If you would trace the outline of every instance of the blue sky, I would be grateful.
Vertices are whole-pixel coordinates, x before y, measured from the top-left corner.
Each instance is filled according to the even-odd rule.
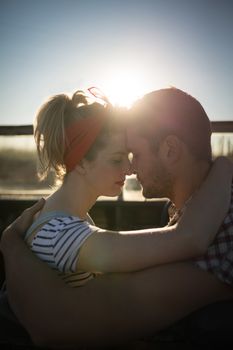
[[[115,101],[122,102],[126,97],[133,98],[150,91],[171,85],[183,89],[201,101],[211,120],[233,120],[233,1],[187,0],[115,0],[98,0],[0,0],[0,35],[1,45],[0,66],[1,72],[0,87],[1,93],[0,116],[0,124],[32,124],[36,110],[48,96],[62,92],[69,92],[94,85],[100,87]]]

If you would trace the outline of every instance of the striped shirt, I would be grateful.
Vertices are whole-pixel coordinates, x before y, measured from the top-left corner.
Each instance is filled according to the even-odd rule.
[[[78,217],[70,216],[63,216],[53,217],[42,226],[30,242],[30,238],[38,224],[34,223],[33,225],[26,235],[26,240],[34,254],[43,261],[47,263],[51,268],[57,271],[59,276],[68,284],[73,287],[83,286],[88,281],[95,277],[95,273],[89,272],[79,271],[77,267],[80,248],[86,240],[92,233],[98,231],[97,227],[84,220],[82,220]]]

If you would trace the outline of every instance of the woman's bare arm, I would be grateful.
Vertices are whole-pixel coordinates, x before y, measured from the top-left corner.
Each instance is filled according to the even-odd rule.
[[[135,231],[119,232],[100,230],[90,236],[83,245],[80,251],[78,263],[78,269],[101,272],[121,272],[134,271],[166,263],[188,259],[202,254],[207,250],[208,246],[214,238],[221,223],[228,210],[231,197],[232,163],[225,158],[220,158],[214,164],[207,178],[192,199],[187,205],[185,212],[178,224],[168,227]]]

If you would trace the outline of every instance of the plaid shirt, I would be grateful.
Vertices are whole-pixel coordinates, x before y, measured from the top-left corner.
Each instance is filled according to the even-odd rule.
[[[214,240],[210,246],[205,254],[196,258],[192,259],[197,266],[204,270],[209,271],[213,273],[222,281],[231,285],[233,285],[233,184],[232,182],[231,193],[231,202],[228,213],[222,223]],[[182,214],[183,210],[175,212],[174,207],[172,207],[169,214],[170,218],[169,225],[173,224]],[[170,216],[170,212],[174,212],[172,216]]]

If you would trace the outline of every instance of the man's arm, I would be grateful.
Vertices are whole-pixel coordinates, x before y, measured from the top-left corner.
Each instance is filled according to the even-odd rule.
[[[17,316],[28,331],[36,345],[49,346],[107,346],[145,336],[169,325],[198,308],[215,301],[232,297],[231,289],[218,281],[214,276],[196,268],[190,264],[186,263],[167,265],[130,274],[104,275],[88,283],[85,287],[72,289],[64,284],[49,268],[34,257],[21,242],[17,242],[10,258],[6,260],[7,285],[10,302]]]
[[[45,202],[44,198],[41,198],[41,199],[34,204],[34,205],[29,208],[25,209],[23,213],[14,221],[14,223],[7,228],[7,236],[9,236],[12,232],[14,236],[16,233],[20,235],[24,235],[26,231],[32,223],[33,221],[34,215],[38,213],[43,207],[45,203]],[[1,239],[3,235],[4,237],[4,232],[0,237],[0,284],[1,286],[5,279],[5,270],[2,252],[1,250],[1,246],[2,242]]]
[[[5,261],[8,294],[11,305],[17,316],[29,333],[36,344],[46,346],[56,346],[63,347],[83,345],[88,346],[95,345],[106,346],[141,337],[167,326],[196,309],[211,302],[232,297],[232,289],[216,280],[214,276],[201,270],[187,263],[172,264],[129,274],[103,275],[89,282],[83,287],[73,289],[63,283],[51,269],[36,258],[26,246],[21,237],[21,228],[25,230],[24,215],[30,216],[30,208],[21,218],[4,232],[1,246]]]

